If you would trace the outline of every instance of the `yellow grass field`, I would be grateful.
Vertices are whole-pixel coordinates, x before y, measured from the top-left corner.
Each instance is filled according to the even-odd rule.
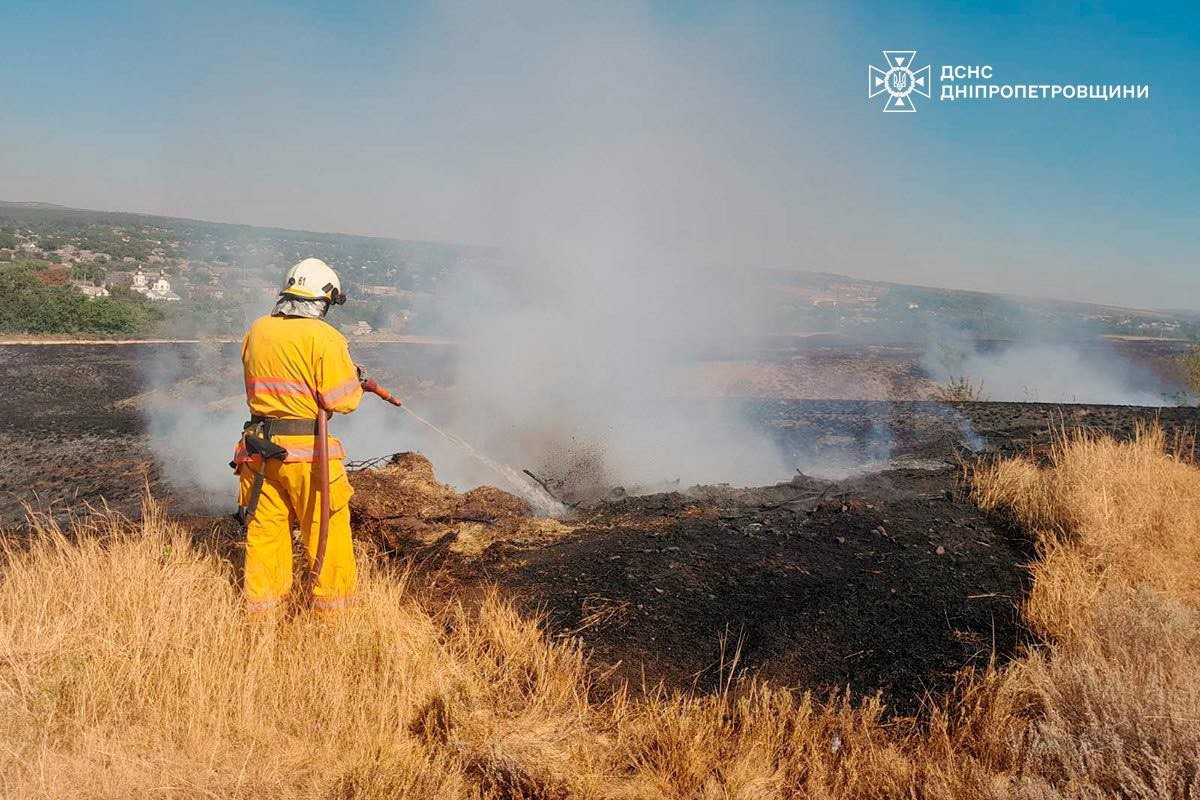
[[[1147,430],[1132,444],[1082,434],[1063,440],[1044,464],[1023,458],[981,467],[970,476],[977,503],[1028,530],[1039,548],[1024,618],[1043,643],[1004,667],[962,676],[960,690],[918,719],[884,719],[879,699],[814,697],[735,679],[716,695],[605,690],[577,645],[546,640],[537,625],[496,597],[471,610],[455,605],[434,607],[407,588],[404,575],[364,558],[361,605],[336,622],[301,614],[269,623],[244,618],[231,564],[200,546],[149,503],[142,523],[98,515],[63,529],[43,520],[35,537],[7,537],[0,575],[0,796],[7,798],[746,798],[1186,798],[1200,794],[1200,469],[1158,430]]]

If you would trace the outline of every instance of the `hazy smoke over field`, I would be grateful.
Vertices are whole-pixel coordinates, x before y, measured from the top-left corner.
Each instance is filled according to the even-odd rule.
[[[142,364],[143,380],[149,391],[136,399],[146,421],[149,442],[166,484],[175,491],[177,510],[185,512],[232,511],[236,504],[236,481],[229,466],[242,422],[248,416],[241,387],[240,366],[231,350],[215,342],[194,346],[162,347]]]
[[[659,41],[648,21],[633,10],[540,15],[528,7],[496,26],[448,18],[450,51],[472,50],[466,66],[438,57],[440,101],[434,103],[430,132],[453,143],[446,167],[472,194],[455,199],[465,230],[488,230],[506,254],[504,269],[462,271],[438,290],[445,298],[442,314],[461,343],[451,424],[464,436],[511,463],[552,471],[573,465],[626,485],[672,480],[759,483],[785,479],[793,472],[770,441],[732,411],[672,401],[674,369],[701,351],[760,331],[761,320],[738,271],[764,260],[763,241],[776,242],[791,210],[771,165],[779,139],[745,98],[753,92],[734,77],[727,52],[696,42]]]
[[[418,407],[489,455],[520,468],[601,485],[653,488],[667,481],[760,484],[789,479],[797,467],[810,473],[854,471],[815,445],[790,458],[735,406],[681,398],[680,368],[707,353],[737,359],[735,347],[766,331],[767,315],[744,271],[764,265],[878,274],[881,262],[900,281],[926,267],[964,262],[966,252],[948,243],[915,246],[912,221],[896,216],[896,181],[866,169],[874,156],[852,143],[853,124],[828,113],[805,115],[801,97],[818,93],[822,76],[798,68],[788,87],[764,86],[755,65],[768,23],[750,11],[664,32],[652,10],[638,3],[574,4],[528,2],[496,8],[445,2],[421,18],[421,43],[384,69],[366,71],[351,92],[325,93],[318,104],[293,86],[277,92],[264,65],[264,84],[247,83],[241,105],[248,127],[282,143],[237,154],[300,215],[327,205],[339,220],[356,210],[371,227],[454,242],[500,246],[503,260],[458,264],[438,286],[437,330],[459,341],[453,391],[433,407]],[[1156,390],[1096,359],[1034,337],[1003,350],[987,350],[949,335],[954,358],[946,363],[933,348],[925,366],[936,379],[968,376],[992,399],[1156,403]],[[151,422],[167,468],[214,491],[230,491],[231,478],[172,456],[172,441],[212,442],[190,448],[223,471],[245,411],[236,401],[240,382],[235,363],[223,394],[189,400],[198,411],[157,413]],[[417,448],[431,454],[442,477],[459,484],[497,482],[495,476],[406,418],[368,398],[360,412],[334,425],[356,459]],[[791,18],[807,58],[817,62],[826,37],[817,14]],[[202,163],[221,139],[188,130],[181,138],[189,159]],[[337,124],[328,138],[302,136],[314,108]],[[868,455],[874,464],[886,460],[892,443],[881,420]],[[335,325],[354,320],[352,304],[333,313]],[[244,315],[247,322],[271,304],[265,299]]]
[[[932,332],[921,366],[936,380],[945,383],[961,379],[973,385],[984,399],[995,401],[1110,404],[1155,406],[1164,404],[1171,388],[1149,370],[1140,368],[1096,336],[1080,334],[1073,340],[1064,338],[1062,329],[1051,333],[1031,325],[1025,336],[1014,341],[984,344],[964,332],[941,329]]]

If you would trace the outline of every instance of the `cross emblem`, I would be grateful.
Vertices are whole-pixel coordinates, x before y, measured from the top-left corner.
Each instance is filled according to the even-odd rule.
[[[889,68],[885,71],[871,64],[868,70],[868,97],[872,98],[886,91],[888,97],[883,110],[887,112],[916,112],[912,94],[917,93],[929,99],[931,81],[929,64],[915,71],[911,68],[917,51],[882,51]]]

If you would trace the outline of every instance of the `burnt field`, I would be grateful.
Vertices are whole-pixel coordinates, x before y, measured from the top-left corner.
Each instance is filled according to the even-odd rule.
[[[885,692],[892,709],[915,712],[926,692],[944,691],[962,667],[1010,657],[1025,639],[1016,611],[1028,584],[1023,564],[1032,556],[1025,536],[979,511],[965,494],[961,476],[979,459],[1044,448],[1059,431],[1087,427],[1129,438],[1138,425],[1158,420],[1170,434],[1193,435],[1200,420],[1197,409],[1002,403],[940,404],[928,401],[756,400],[747,408],[801,465],[821,459],[843,466],[844,477],[797,474],[774,486],[750,489],[678,486],[650,495],[626,496],[618,489],[578,505],[561,524],[529,520],[518,502],[498,492],[455,495],[417,457],[354,474],[356,531],[384,557],[412,569],[412,584],[431,597],[477,595],[494,585],[543,617],[552,636],[579,636],[608,675],[650,685],[716,687],[729,669],[750,670],[775,682],[827,692],[848,686],[858,693]],[[145,489],[185,516],[189,528],[237,560],[237,530],[214,509],[196,514],[184,487],[164,479],[162,460],[172,453],[151,447],[142,410],[148,362],[159,354],[150,346],[0,347],[0,366],[5,388],[0,401],[0,516],[9,526],[20,526],[26,504],[66,512],[104,503],[136,515]],[[406,354],[406,372],[379,372],[414,397],[436,398],[437,382],[422,382],[445,371],[446,352],[416,348]],[[214,368],[238,392],[237,372],[229,373],[229,347],[204,356],[183,347],[173,366]],[[208,445],[228,449],[237,431],[227,431],[219,443],[179,440],[179,454]],[[396,361],[396,353],[366,351],[364,360]],[[352,459],[386,455],[356,451]],[[179,392],[191,391],[180,376]]]

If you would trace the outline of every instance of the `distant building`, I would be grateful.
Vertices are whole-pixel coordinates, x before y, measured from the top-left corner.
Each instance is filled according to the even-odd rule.
[[[110,293],[108,289],[103,286],[96,286],[89,284],[75,284],[76,288],[83,294],[90,299],[109,297]]]
[[[133,274],[130,289],[140,294],[152,301],[159,302],[177,302],[181,300],[180,296],[172,291],[171,285],[167,279],[164,272],[160,271],[158,278],[151,283],[143,271],[140,268]]]
[[[373,331],[372,327],[365,321],[359,320],[353,326],[349,327],[347,331],[349,335],[358,336],[363,336],[370,335]]]

